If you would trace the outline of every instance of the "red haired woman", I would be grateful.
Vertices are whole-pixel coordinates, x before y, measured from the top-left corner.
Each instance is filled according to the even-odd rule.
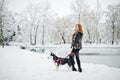
[[[82,47],[82,40],[83,34],[82,25],[80,24],[76,24],[75,27],[75,31],[72,36],[72,42],[71,46],[72,50],[70,56],[70,60],[72,65],[72,69],[73,71],[77,71],[74,65],[75,64],[74,59],[74,54],[76,56],[76,60],[78,67],[78,71],[81,72],[82,72],[81,63],[79,57],[79,51]]]

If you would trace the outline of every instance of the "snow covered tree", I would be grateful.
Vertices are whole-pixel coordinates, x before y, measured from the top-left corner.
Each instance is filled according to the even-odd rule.
[[[99,1],[100,0],[96,0],[96,5],[95,18],[96,19],[95,22],[95,35],[96,33],[95,37],[95,41],[98,45],[99,41],[100,37],[99,39],[100,36],[100,29],[99,31],[100,27],[99,29],[100,26],[99,26],[102,12],[101,5]]]
[[[0,46],[1,44],[3,48],[4,46],[4,41],[3,28],[2,21],[2,17],[0,15]]]
[[[7,1],[5,0],[0,0],[0,40],[4,46],[4,44],[8,45],[9,42],[13,40],[13,38],[15,35],[16,34],[14,30],[15,28],[14,23],[15,25],[15,21],[14,18],[12,14],[7,8]]]
[[[57,18],[54,22],[54,24],[53,25],[55,30],[54,31],[53,35],[54,43],[61,44],[71,43],[70,42],[72,34],[72,30],[74,27],[73,23],[68,15],[68,17],[67,17]]]
[[[47,0],[46,1],[45,3],[47,4],[44,5],[42,17],[42,45],[46,44],[45,43],[45,37],[48,31],[49,27],[50,23],[49,25],[50,15],[50,2]]]
[[[36,4],[32,4],[32,3],[28,5],[26,9],[25,8],[24,12],[22,12],[16,16],[17,24],[18,25],[20,25],[22,38],[24,36],[25,36],[24,39],[21,40],[25,41],[29,41],[31,45],[36,45],[38,43],[44,45],[46,41],[47,40],[45,36],[47,36],[48,39],[47,33],[48,35],[49,31],[45,30],[49,27],[50,21],[50,17],[51,19],[50,14],[50,4],[48,0],[41,0],[40,2]],[[25,33],[27,34],[22,34]]]
[[[3,16],[4,10],[6,7],[6,0],[0,0],[0,46],[1,44],[3,48],[4,46],[4,41],[3,28],[3,18],[4,14]]]
[[[85,9],[83,8],[87,6],[85,6],[86,0],[72,0],[71,3],[71,7],[75,15],[75,17],[76,15],[78,20],[77,23],[80,23],[81,22],[81,18],[82,10]]]
[[[21,34],[21,29],[19,25],[15,25],[17,26],[16,35],[16,41],[18,42],[22,42],[22,37],[21,36],[22,32]]]
[[[110,36],[109,37],[111,41],[112,45],[116,42],[117,42],[117,37],[118,39],[117,35],[120,35],[119,33],[120,29],[120,25],[119,27],[120,23],[119,24],[120,20],[120,4],[116,4],[118,5],[111,5],[108,7],[108,11],[106,13],[108,14],[106,16],[107,20],[106,18],[106,23],[109,28],[110,29],[108,33]]]

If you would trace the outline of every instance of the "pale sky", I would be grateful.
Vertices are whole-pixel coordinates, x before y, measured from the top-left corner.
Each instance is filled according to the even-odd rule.
[[[70,8],[70,1],[72,0],[50,0],[51,4],[51,7],[54,12],[55,14],[56,12],[59,16],[63,16],[71,13]],[[8,0],[9,2],[8,1],[9,5],[8,6],[9,10],[14,11],[12,12],[18,13],[24,10],[27,5],[31,3],[34,4],[39,3],[40,0]],[[99,0],[101,4],[102,9],[105,9],[108,4],[116,3],[120,2],[120,0]],[[91,6],[95,5],[95,0],[88,0],[91,5]]]
[[[54,13],[59,14],[57,15],[61,16],[65,15],[70,14],[70,7],[69,9],[70,5],[70,0],[50,0],[51,4],[51,9],[52,9]],[[18,13],[25,9],[26,6],[31,3],[34,4],[39,3],[40,0],[9,0],[9,5],[8,6],[9,10],[10,10],[14,12]]]
[[[60,16],[66,15],[71,13],[70,6],[70,0],[51,0],[51,5],[54,12],[55,10],[55,14],[56,13]]]

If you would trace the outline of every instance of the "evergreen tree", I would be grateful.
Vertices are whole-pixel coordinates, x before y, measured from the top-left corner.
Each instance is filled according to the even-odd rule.
[[[0,15],[0,46],[1,44],[3,48],[4,46],[4,41],[3,28],[2,21],[2,17]]]

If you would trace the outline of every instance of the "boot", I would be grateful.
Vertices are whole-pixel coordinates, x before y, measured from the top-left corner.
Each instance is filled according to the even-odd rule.
[[[76,59],[78,67],[78,71],[81,72],[82,72],[81,64],[80,61],[79,56],[76,56]]]
[[[72,67],[72,71],[77,71],[74,65],[75,64],[74,60],[74,56],[70,56],[70,60]]]

